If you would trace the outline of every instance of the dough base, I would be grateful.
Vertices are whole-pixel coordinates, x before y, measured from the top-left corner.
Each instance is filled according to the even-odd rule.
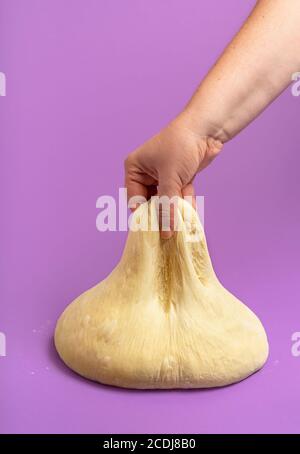
[[[106,384],[122,387],[143,389],[196,388],[207,388],[227,385],[242,380],[262,367],[268,357],[268,342],[263,326],[255,314],[220,284],[212,267],[202,226],[195,211],[188,203],[180,199],[177,210],[179,224],[182,230],[178,232],[169,240],[161,240],[158,232],[130,231],[121,261],[107,278],[81,295],[65,309],[57,324],[55,334],[55,346],[62,360],[72,369],[86,378]],[[154,212],[154,203],[150,202],[140,206],[135,212],[133,221],[137,224]],[[189,215],[192,221],[185,223]]]

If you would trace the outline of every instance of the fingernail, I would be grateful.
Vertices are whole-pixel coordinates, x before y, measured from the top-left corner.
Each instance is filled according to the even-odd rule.
[[[141,204],[137,203],[135,204],[130,205],[130,209],[131,211],[135,211],[139,206]]]
[[[170,231],[161,231],[160,233],[161,237],[163,240],[167,240],[171,238],[172,237],[174,232],[169,230]]]

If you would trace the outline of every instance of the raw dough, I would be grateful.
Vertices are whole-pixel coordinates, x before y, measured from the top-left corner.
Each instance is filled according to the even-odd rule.
[[[58,321],[55,334],[55,345],[62,360],[72,369],[84,377],[106,384],[131,388],[197,388],[223,386],[243,379],[261,368],[268,356],[268,342],[263,326],[255,314],[223,287],[218,280],[212,267],[201,223],[194,209],[186,202],[180,199],[177,210],[180,229],[170,240],[161,240],[158,231],[130,231],[121,261],[106,279],[80,296],[66,308]],[[142,204],[135,212],[133,221],[136,225],[149,218],[155,208],[153,202]],[[193,217],[187,223],[188,215]]]

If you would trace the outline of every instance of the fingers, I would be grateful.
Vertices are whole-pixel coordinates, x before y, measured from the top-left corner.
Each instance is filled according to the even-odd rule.
[[[160,233],[162,239],[168,239],[172,237],[176,228],[176,217],[177,197],[186,197],[189,202],[195,207],[195,195],[192,183],[190,183],[183,188],[181,186],[181,181],[176,172],[164,171],[159,174],[159,185],[157,185],[157,181],[152,177],[140,171],[136,161],[130,155],[125,164],[125,182],[127,190],[128,204],[129,208],[133,211],[142,203],[149,199],[156,194],[159,196],[158,205],[158,213]]]
[[[158,195],[159,197],[159,222],[161,234],[161,239],[168,239],[172,237],[176,226],[176,218],[175,211],[177,203],[176,200],[177,197],[181,197],[181,185],[180,180],[176,174],[166,173],[162,173],[159,177]]]
[[[183,189],[181,179],[176,169],[167,167],[167,163],[159,160],[159,165],[155,163],[151,165],[152,169],[151,173],[157,177],[150,176],[144,161],[144,154],[141,160],[140,152],[131,153],[125,162],[125,182],[127,190],[128,204],[129,208],[133,211],[142,203],[149,199],[154,195],[158,194],[158,213],[159,225],[162,239],[168,239],[172,237],[176,228],[177,216],[177,212],[176,208],[178,203],[177,197],[186,197],[189,202],[195,207],[195,198],[194,189],[192,183],[187,184]],[[148,168],[151,160],[148,157]]]
[[[192,183],[190,183],[180,190],[180,182],[175,178],[169,177],[170,179],[170,184],[161,184],[158,191],[159,199],[159,221],[161,236],[161,238],[166,240],[172,237],[176,228],[176,224],[177,220],[176,215],[177,202],[176,198],[181,197],[185,198],[196,210],[196,201],[194,188]],[[164,179],[167,183],[169,181],[168,177]]]
[[[148,194],[147,187],[141,183],[137,181],[131,180],[130,179],[126,181],[127,194],[128,202],[128,208],[132,210],[133,211],[141,204],[145,202],[148,198]]]
[[[130,154],[125,161],[125,186],[127,190],[128,207],[133,211],[142,203],[144,203],[148,198],[148,190],[147,183],[152,183],[147,176],[145,177],[143,173],[139,172],[139,168],[135,158],[134,158],[133,154]]]
[[[194,209],[196,209],[196,200],[194,187],[192,183],[190,183],[183,188],[182,189],[182,197],[186,199],[187,202],[191,203]]]

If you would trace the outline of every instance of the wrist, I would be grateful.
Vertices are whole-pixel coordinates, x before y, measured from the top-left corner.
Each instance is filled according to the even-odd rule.
[[[212,149],[218,152],[220,151],[224,143],[228,141],[229,137],[225,133],[225,132],[222,128],[198,115],[193,109],[186,107],[172,122],[172,124],[179,128],[187,134],[194,137],[195,141],[199,144],[205,144],[208,149]]]
[[[190,102],[183,111],[176,117],[175,121],[179,123],[181,127],[187,130],[195,136],[198,140],[203,139],[210,139],[214,141],[218,142],[222,145],[231,139],[231,135],[219,122],[215,122],[206,117],[201,111],[202,109],[191,104]]]
[[[202,160],[205,155],[210,162],[221,150],[226,140],[222,141],[221,139],[221,135],[216,134],[218,128],[214,128],[212,124],[201,122],[199,125],[194,116],[188,111],[184,109],[168,126],[179,132],[179,137],[183,137],[188,138],[190,144],[194,144],[195,149],[201,152]]]

